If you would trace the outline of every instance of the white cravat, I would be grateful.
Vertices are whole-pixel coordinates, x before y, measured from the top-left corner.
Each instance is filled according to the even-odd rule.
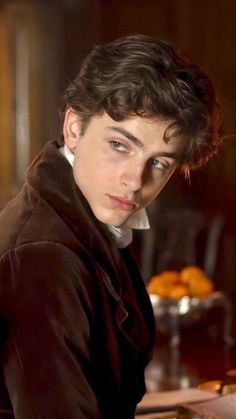
[[[116,243],[118,248],[124,248],[129,245],[132,241],[133,235],[132,229],[149,229],[150,227],[146,211],[145,209],[141,209],[136,212],[120,227],[116,227],[112,225],[107,225],[108,230],[110,231]],[[66,144],[60,148],[60,152],[64,155],[73,168],[74,159],[74,155],[67,146]]]

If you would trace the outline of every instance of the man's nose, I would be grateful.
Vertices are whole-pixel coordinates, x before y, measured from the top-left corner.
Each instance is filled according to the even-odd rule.
[[[127,168],[126,169],[122,176],[122,183],[130,190],[134,192],[139,191],[141,188],[143,184],[144,174],[144,167],[141,165],[137,166],[134,166],[136,167],[131,166]]]

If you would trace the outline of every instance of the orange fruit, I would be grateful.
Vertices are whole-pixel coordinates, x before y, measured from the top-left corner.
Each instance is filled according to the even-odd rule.
[[[175,284],[180,282],[180,275],[178,271],[171,270],[169,271],[165,271],[160,274],[160,278],[164,281],[169,282],[171,284]]]
[[[187,266],[180,271],[180,278],[181,282],[186,283],[188,283],[192,281],[193,279],[201,277],[205,277],[204,271],[198,267],[196,266]]]
[[[163,298],[168,298],[170,287],[171,289],[171,284],[160,279],[160,277],[159,277],[154,280],[150,281],[151,282],[147,285],[147,289],[150,294],[154,294],[158,295]]]
[[[189,292],[191,296],[200,297],[208,296],[208,295],[212,293],[214,288],[213,283],[209,278],[205,277],[197,278],[196,278],[189,283]]]
[[[170,290],[169,297],[175,299],[182,298],[184,296],[188,295],[188,287],[185,286],[181,284],[177,285],[176,285]]]

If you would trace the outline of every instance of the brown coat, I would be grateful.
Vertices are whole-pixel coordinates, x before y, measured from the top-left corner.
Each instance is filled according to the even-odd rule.
[[[56,143],[48,143],[29,168],[24,186],[18,195],[5,207],[0,216],[1,241],[0,246],[0,311],[2,378],[1,396],[14,412],[14,417],[18,419],[40,418],[45,419],[130,419],[134,417],[135,406],[145,391],[143,373],[151,352],[154,340],[154,322],[151,306],[141,278],[129,251],[117,249],[105,226],[96,220],[74,181],[70,165],[61,154]]]

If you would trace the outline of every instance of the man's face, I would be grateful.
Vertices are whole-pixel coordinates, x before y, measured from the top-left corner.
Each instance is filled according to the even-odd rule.
[[[107,225],[122,226],[137,210],[147,207],[158,195],[174,171],[182,152],[183,144],[177,139],[165,143],[162,136],[170,122],[144,117],[134,116],[120,122],[116,122],[105,113],[92,117],[83,135],[80,132],[80,122],[78,116],[69,109],[66,115],[64,125],[64,133],[65,143],[75,154],[74,167],[74,175],[75,181],[88,202],[96,218]]]

